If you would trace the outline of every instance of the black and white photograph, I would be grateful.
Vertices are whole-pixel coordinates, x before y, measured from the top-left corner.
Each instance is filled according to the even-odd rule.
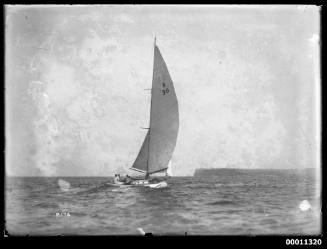
[[[4,195],[5,236],[81,236],[120,235],[143,236],[229,235],[252,236],[262,235],[317,236],[322,234],[321,97],[321,7],[314,5],[38,5],[8,5],[4,6],[5,177]]]

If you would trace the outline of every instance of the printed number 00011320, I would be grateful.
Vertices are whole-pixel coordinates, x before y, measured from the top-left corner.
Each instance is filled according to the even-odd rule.
[[[320,245],[322,244],[322,240],[320,239],[286,239],[286,245]]]

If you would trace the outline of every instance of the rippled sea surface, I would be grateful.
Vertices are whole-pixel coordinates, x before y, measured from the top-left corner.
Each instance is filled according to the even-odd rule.
[[[140,235],[138,228],[142,228],[145,232],[151,232],[155,235],[185,235],[219,235],[280,234],[320,234],[321,207],[320,198],[320,191],[314,171],[278,170],[251,170],[239,171],[235,170],[208,177],[172,177],[168,179],[169,187],[160,189],[153,189],[142,187],[112,187],[105,184],[113,178],[102,177],[6,177],[6,228],[11,235],[55,235],[59,234],[70,235],[104,235],[117,234]],[[303,200],[307,200],[312,208],[302,212],[299,205]]]

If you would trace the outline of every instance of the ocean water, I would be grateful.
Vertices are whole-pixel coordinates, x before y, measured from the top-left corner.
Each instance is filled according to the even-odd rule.
[[[104,177],[6,177],[5,206],[6,230],[13,235],[110,235],[114,234],[141,235],[137,228],[141,228],[146,232],[151,232],[155,235],[224,235],[320,234],[321,211],[320,191],[314,171],[278,170],[248,170],[242,171],[233,170],[220,172],[209,177],[172,177],[168,179],[169,187],[160,189],[153,189],[142,187],[112,187],[104,184],[113,179]],[[302,209],[304,199],[310,204],[311,208]]]

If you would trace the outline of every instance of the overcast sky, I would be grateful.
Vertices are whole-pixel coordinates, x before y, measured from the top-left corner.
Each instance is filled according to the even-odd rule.
[[[195,169],[203,167],[216,168],[232,167],[243,168],[306,168],[319,167],[320,127],[319,17],[319,8],[314,6],[129,6],[28,6],[6,6],[6,171],[8,175],[79,176],[111,175],[118,170],[122,172],[132,166],[147,132],[139,127],[147,127],[149,120],[150,94],[143,89],[151,87],[153,60],[153,38],[157,35],[157,44],[165,60],[173,80],[179,104],[180,125],[177,143],[172,159],[172,175],[192,175]]]

